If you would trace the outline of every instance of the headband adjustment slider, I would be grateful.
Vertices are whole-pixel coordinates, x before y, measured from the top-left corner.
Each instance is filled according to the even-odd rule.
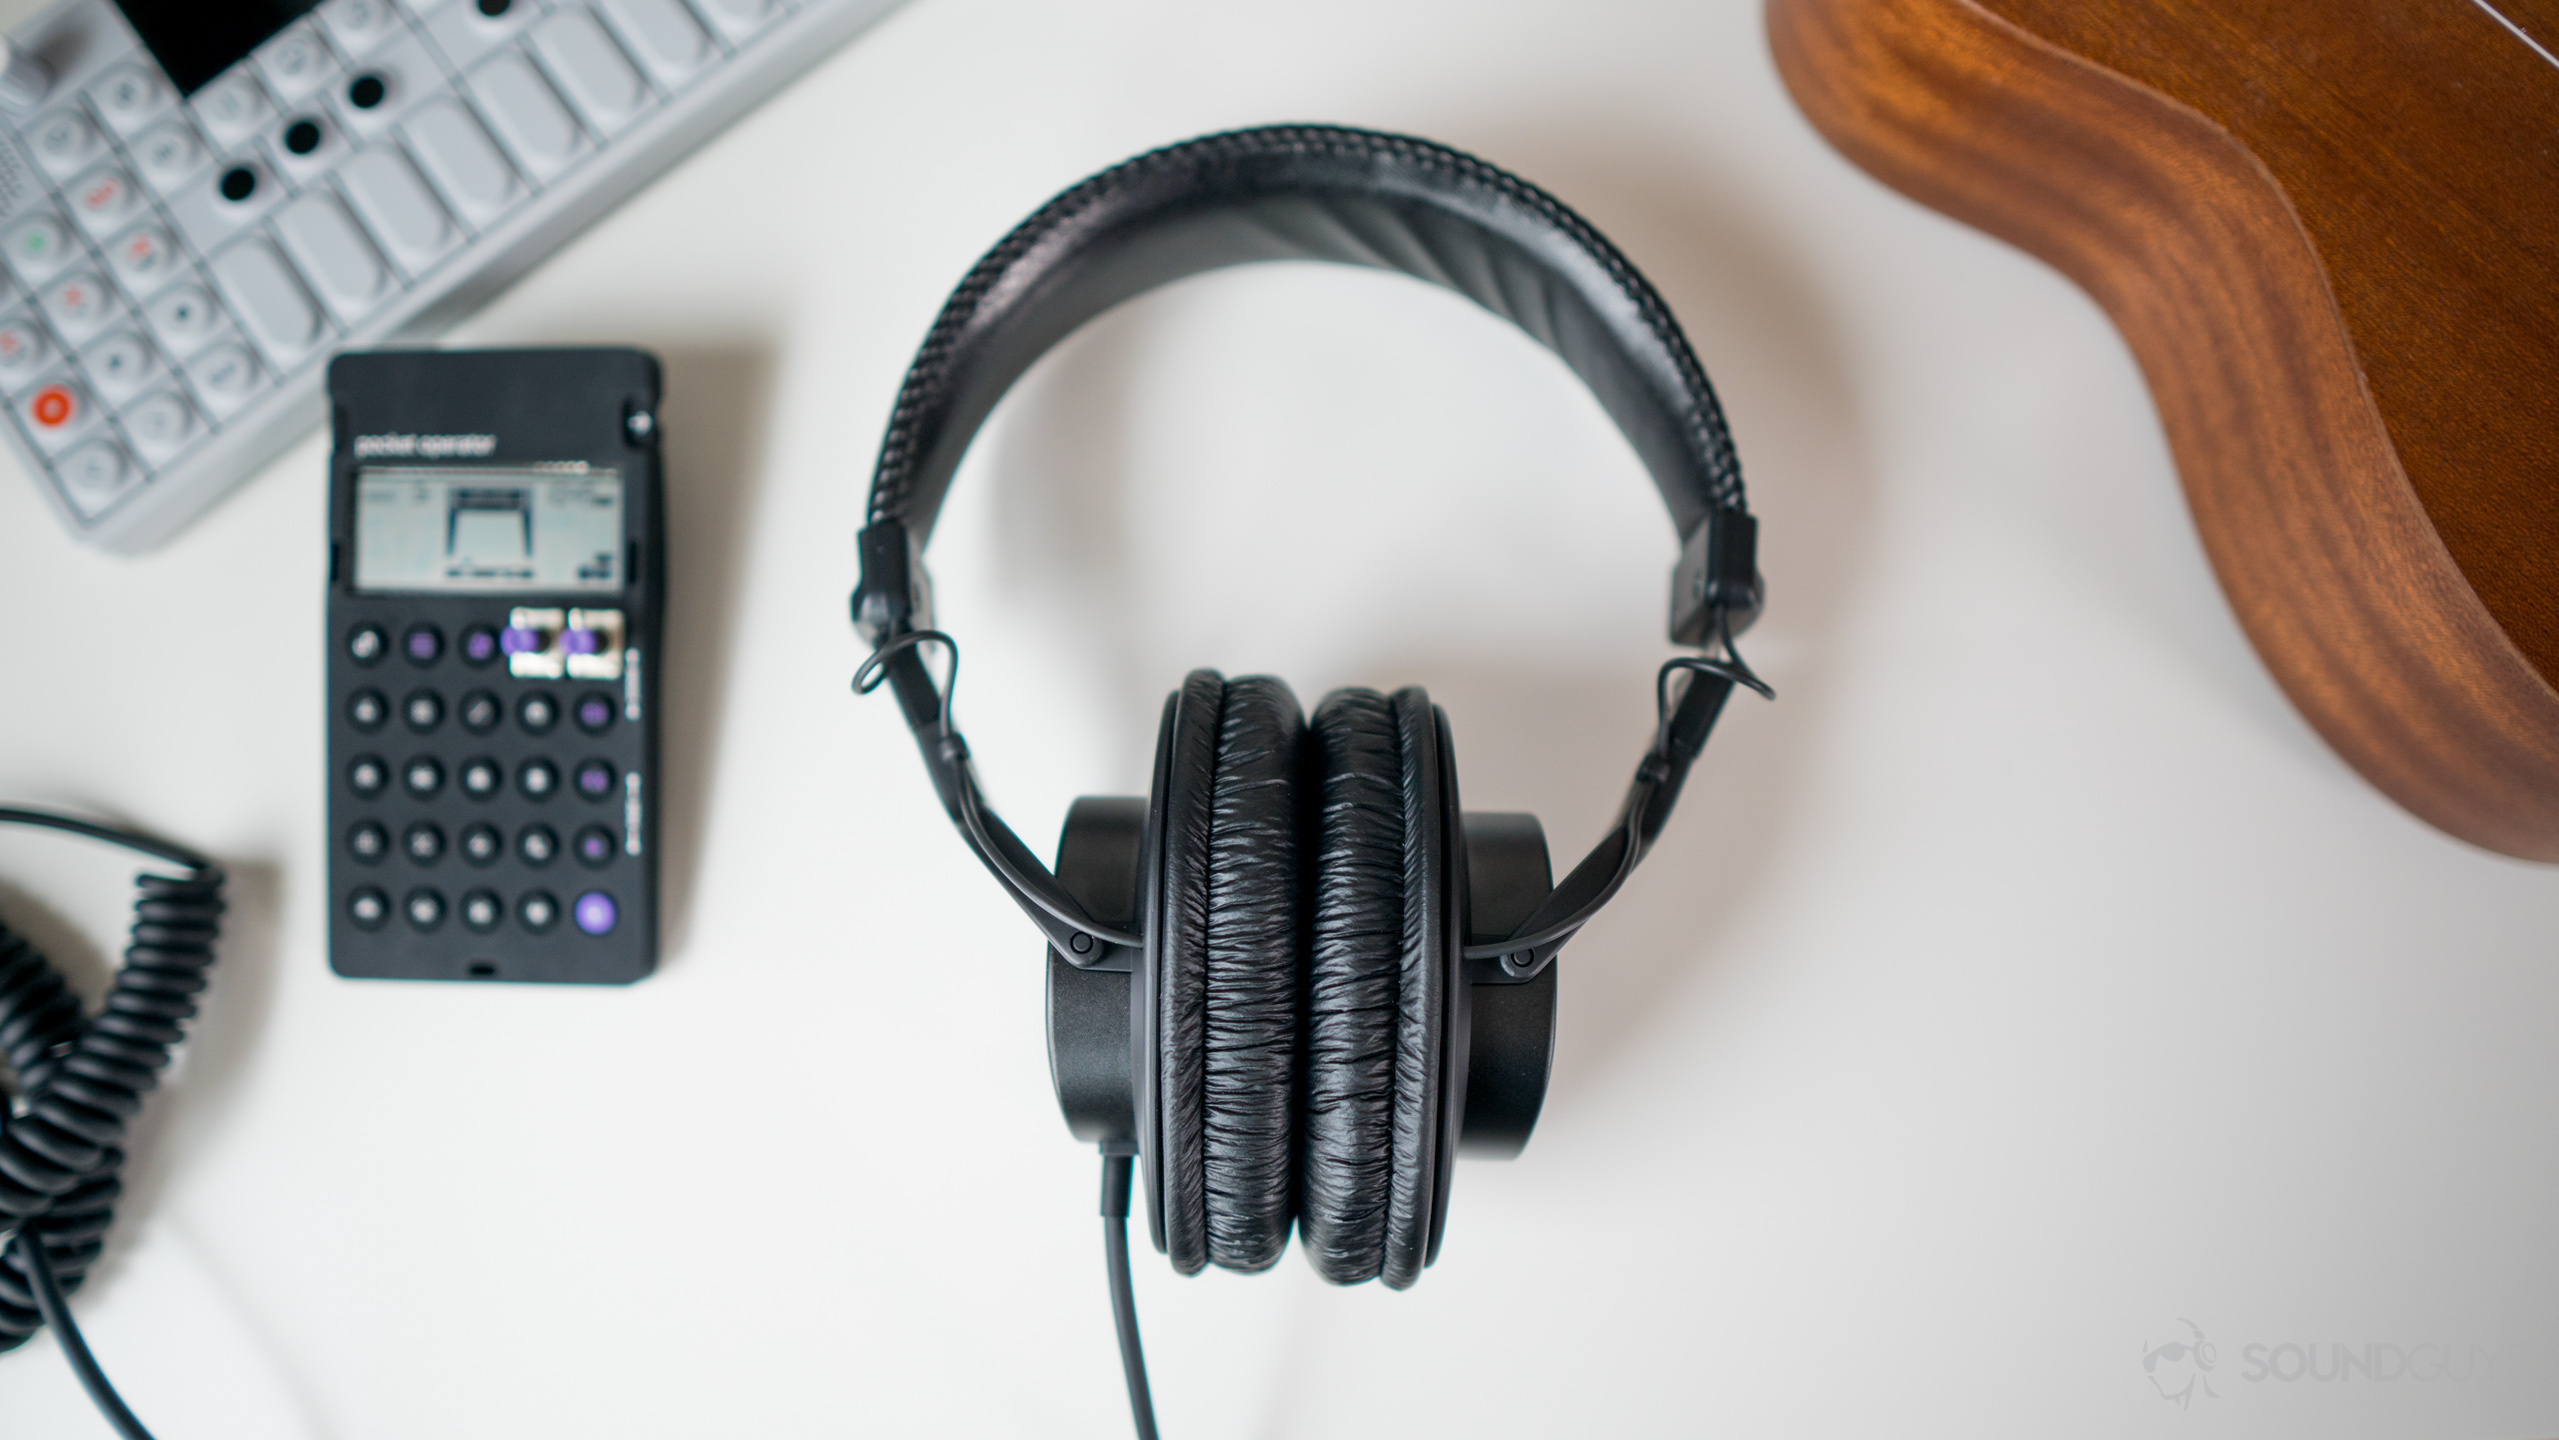
[[[852,599],[853,620],[860,633],[876,649],[898,635],[912,630],[933,628],[931,584],[917,544],[902,520],[890,517],[867,525],[859,534],[860,581]]]
[[[1685,540],[1672,578],[1670,636],[1674,644],[1703,647],[1743,633],[1760,614],[1765,588],[1756,563],[1756,520],[1744,509],[1728,506],[1715,509]]]

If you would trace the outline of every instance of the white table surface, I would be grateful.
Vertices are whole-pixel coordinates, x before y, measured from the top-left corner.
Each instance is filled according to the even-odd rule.
[[[1062,1131],[1045,1076],[1037,942],[945,828],[889,703],[850,697],[852,536],[893,388],[947,288],[1012,222],[1085,173],[1152,145],[1235,124],[1318,118],[1428,134],[1537,179],[1610,233],[1670,298],[1723,393],[1764,528],[1770,608],[1747,648],[1783,699],[1736,703],[1656,858],[1565,957],[1557,1079],[1535,1142],[1517,1163],[1462,1165],[1443,1259],[1413,1292],[1328,1288],[1293,1254],[1268,1276],[1183,1279],[1141,1252],[1137,1294],[1168,1436],[2518,1436],[2559,1431],[2559,874],[2473,851],[2400,814],[2321,746],[2254,661],[2200,557],[2139,375],[2099,311],[2045,267],[1887,193],[1823,146],[1784,98],[1752,4],[917,0],[596,227],[454,334],[455,343],[636,342],[664,356],[674,519],[662,973],[619,992],[343,982],[325,967],[322,768],[323,437],[315,434],[157,555],[120,561],[75,548],[17,475],[0,476],[0,794],[144,822],[224,859],[235,914],[195,1040],[145,1118],[111,1256],[77,1301],[98,1350],[161,1440],[885,1434],[1120,1436],[1126,1428],[1094,1224],[1095,1161]],[[1470,806],[1537,811],[1564,858],[1595,840],[1643,738],[1672,541],[1633,458],[1554,359],[1460,301],[1396,277],[1299,265],[1196,280],[1101,320],[1030,377],[967,464],[933,555],[945,620],[970,646],[959,710],[999,805],[1042,844],[1075,794],[1140,791],[1161,696],[1194,664],[1286,675],[1309,706],[1332,685],[1423,683],[1450,710]],[[85,846],[2,835],[0,907],[95,984],[110,957],[131,867]],[[48,1338],[0,1359],[0,1433],[104,1436]],[[2193,1325],[2217,1359],[2187,1408],[2163,1400],[2142,1358]],[[2334,1378],[2336,1349],[2452,1375]]]

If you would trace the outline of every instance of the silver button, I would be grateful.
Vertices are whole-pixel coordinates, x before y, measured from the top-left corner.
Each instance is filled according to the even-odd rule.
[[[696,74],[713,55],[709,39],[679,0],[599,0],[602,9],[630,44],[643,64],[664,84],[676,85]]]
[[[564,169],[578,154],[583,141],[579,126],[552,90],[521,54],[511,53],[492,61],[474,77],[475,87],[492,124],[534,176],[546,179]]]
[[[166,232],[152,226],[143,226],[119,237],[106,248],[109,262],[128,289],[138,294],[148,292],[175,273],[176,255],[174,244]]]
[[[191,285],[176,288],[152,301],[147,310],[147,317],[165,344],[182,353],[192,349],[194,344],[212,334],[219,319],[219,313],[213,301],[201,290]]]
[[[306,21],[287,28],[265,44],[259,54],[259,67],[278,96],[289,101],[307,95],[325,81],[334,61],[315,30]]]
[[[109,441],[101,441],[87,445],[63,458],[56,467],[66,497],[85,518],[93,518],[109,507],[130,485],[135,476],[124,452]]]
[[[702,10],[731,41],[743,40],[764,28],[784,12],[780,0],[701,0]]]
[[[216,137],[226,143],[242,138],[261,127],[272,113],[271,104],[254,75],[245,68],[236,68],[225,77],[196,95],[194,102],[197,112]]]
[[[57,380],[39,387],[21,403],[20,413],[38,444],[49,451],[58,450],[86,429],[93,417],[91,405],[80,387],[67,381]]]
[[[291,269],[269,245],[253,239],[232,248],[213,261],[212,273],[246,326],[270,353],[285,361],[298,357],[321,337],[321,317]]]
[[[530,32],[534,48],[596,130],[609,134],[619,130],[641,112],[651,99],[645,82],[590,13],[575,9],[556,12]]]
[[[77,256],[78,252],[65,225],[57,218],[49,214],[35,216],[21,223],[8,233],[5,243],[9,259],[21,275],[33,279],[52,274]]]
[[[140,203],[134,183],[122,170],[111,167],[102,167],[85,174],[65,188],[74,214],[92,234],[105,234],[119,227],[132,217]]]
[[[98,393],[111,400],[130,396],[152,378],[157,370],[156,359],[149,344],[130,332],[113,335],[90,348],[84,357],[85,367]]]
[[[217,347],[195,363],[190,370],[202,395],[219,409],[235,408],[254,392],[260,375],[260,362],[244,347],[235,344]]]
[[[124,413],[125,429],[147,456],[164,457],[182,448],[194,433],[196,422],[192,407],[180,396],[162,391],[137,402]]]
[[[24,319],[15,319],[0,323],[0,378],[12,381],[32,376],[48,358],[50,347],[39,327]]]
[[[41,119],[29,134],[36,157],[43,167],[58,176],[69,174],[91,159],[100,150],[100,140],[95,129],[78,111],[64,110]]]
[[[498,217],[520,197],[518,178],[476,119],[455,102],[444,99],[422,109],[403,129],[423,166],[465,216],[478,223]]]
[[[186,178],[202,163],[205,152],[193,130],[183,123],[171,123],[154,128],[133,144],[133,153],[145,174],[163,189]]]
[[[386,275],[373,249],[339,205],[324,193],[307,193],[279,213],[275,223],[277,233],[323,299],[340,317],[353,320],[369,310],[384,290]]]
[[[167,99],[168,91],[154,71],[139,64],[128,64],[112,71],[92,89],[92,97],[111,125],[121,132],[129,134],[159,111]]]
[[[53,282],[39,296],[49,317],[65,335],[75,340],[99,330],[114,314],[114,291],[99,277],[89,272],[81,272]]]
[[[339,178],[351,202],[392,254],[413,272],[447,250],[456,237],[446,213],[396,146],[379,145],[358,155],[341,170]]]
[[[394,32],[400,26],[399,18],[388,0],[328,0],[318,10],[334,39],[351,53]]]

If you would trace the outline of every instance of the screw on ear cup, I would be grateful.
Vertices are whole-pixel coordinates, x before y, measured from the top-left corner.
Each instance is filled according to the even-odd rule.
[[[1386,1244],[1381,1277],[1393,1289],[1410,1287],[1431,1257],[1431,1233],[1440,1200],[1446,1027],[1457,954],[1452,944],[1448,800],[1437,713],[1420,687],[1405,687],[1392,697],[1400,752],[1403,817],[1403,906],[1394,1064],[1395,1082]]]
[[[1300,1227],[1310,1263],[1328,1281],[1349,1285],[1377,1277],[1383,1265],[1389,1203],[1405,892],[1403,765],[1393,703],[1373,689],[1342,689],[1324,698],[1312,722],[1321,793],[1314,825]]]
[[[1179,1268],[1188,1254],[1236,1270],[1266,1269],[1283,1254],[1296,1210],[1295,1143],[1300,971],[1298,788],[1305,726],[1298,703],[1282,681],[1248,676],[1219,685],[1213,750],[1203,773],[1198,752],[1213,672],[1194,672],[1179,702],[1165,863],[1167,923],[1161,1008],[1167,1250]]]

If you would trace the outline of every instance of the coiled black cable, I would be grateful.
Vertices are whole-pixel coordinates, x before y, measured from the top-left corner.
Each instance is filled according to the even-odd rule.
[[[20,1345],[50,1319],[76,1365],[85,1352],[58,1299],[78,1287],[101,1253],[121,1188],[122,1138],[197,1011],[224,911],[222,871],[191,851],[113,827],[50,812],[0,807],[0,821],[82,834],[183,868],[183,875],[140,874],[129,946],[97,1013],[88,1015],[60,972],[24,938],[0,923],[0,1062],[16,1082],[8,1113],[0,1115],[0,1233],[16,1237],[0,1256],[0,1352]],[[91,1362],[81,1377],[122,1434],[143,1434],[104,1382]]]

